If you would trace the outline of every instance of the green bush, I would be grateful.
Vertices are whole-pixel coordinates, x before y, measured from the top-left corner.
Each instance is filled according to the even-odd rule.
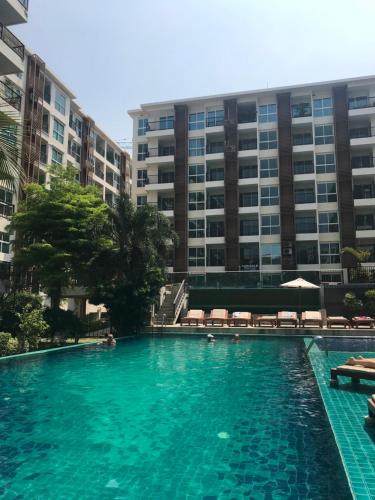
[[[349,319],[356,315],[360,314],[363,310],[363,304],[361,300],[356,297],[355,293],[351,292],[347,292],[349,293],[346,293],[343,300],[345,315]]]
[[[375,290],[373,289],[371,290],[366,291],[365,296],[365,310],[366,314],[374,318],[375,314]]]
[[[42,300],[40,296],[28,292],[22,291],[23,292],[7,293],[0,297],[0,316],[1,314],[0,328],[6,332],[12,332],[13,335],[18,336],[21,332],[19,328],[20,322],[19,313],[20,315],[29,304],[34,309],[42,309]]]
[[[38,349],[39,342],[41,338],[49,328],[48,323],[43,318],[43,310],[41,309],[33,308],[31,304],[28,304],[25,308],[22,313],[17,313],[20,320],[19,329],[20,329],[19,340],[21,351],[27,351],[29,347],[32,351]],[[26,350],[26,343],[28,348]]]
[[[0,356],[5,356],[17,353],[18,349],[18,343],[16,339],[14,339],[10,333],[2,332],[0,332]]]
[[[56,336],[67,338],[73,338],[77,341],[82,336],[84,329],[81,321],[72,311],[59,309],[53,309],[47,308],[44,312],[44,318],[50,327],[47,332],[52,342]]]

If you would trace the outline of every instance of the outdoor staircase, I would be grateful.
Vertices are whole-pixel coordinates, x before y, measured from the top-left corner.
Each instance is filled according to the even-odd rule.
[[[187,292],[185,279],[183,282],[174,284],[166,285],[164,299],[160,308],[155,316],[153,321],[154,325],[172,325],[176,323],[186,299]]]

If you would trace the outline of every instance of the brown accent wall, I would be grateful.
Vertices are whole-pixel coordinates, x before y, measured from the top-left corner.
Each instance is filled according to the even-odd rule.
[[[333,95],[335,138],[336,166],[337,187],[340,229],[340,238],[341,248],[348,246],[353,247],[357,246],[356,245],[353,196],[349,130],[347,85],[334,86],[332,90]],[[356,264],[355,259],[350,254],[342,254],[342,267],[354,267]]]
[[[225,174],[224,178],[225,182],[225,197],[225,269],[228,271],[235,271],[239,269],[240,260],[239,255],[239,241],[238,194],[238,135],[237,122],[238,112],[236,99],[224,100],[224,138],[225,142],[224,147]]]
[[[187,203],[188,169],[188,109],[186,105],[175,105],[175,174],[174,189],[175,193],[174,210],[174,220],[175,230],[179,238],[179,243],[175,251],[175,260],[174,271],[183,273],[187,272],[188,262],[188,237],[187,222],[188,218]]]
[[[295,243],[296,239],[295,231],[294,196],[293,173],[293,159],[291,123],[291,111],[290,92],[277,94],[278,130],[279,168],[279,185],[280,207],[280,222],[281,226],[280,230],[281,244],[281,258],[282,268],[287,270],[296,269]]]
[[[92,179],[94,168],[94,130],[95,122],[91,118],[87,117],[83,117],[82,132],[82,142],[81,165],[81,172],[80,179],[81,185],[86,186],[92,183]]]

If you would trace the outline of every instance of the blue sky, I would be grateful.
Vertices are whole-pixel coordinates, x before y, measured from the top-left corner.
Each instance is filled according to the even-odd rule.
[[[110,0],[30,0],[28,24],[12,28],[15,33],[31,48],[43,58],[49,66],[77,96],[81,107],[115,140],[131,140],[132,126],[126,110],[138,107],[140,103],[292,84],[374,74],[374,34],[375,0]]]

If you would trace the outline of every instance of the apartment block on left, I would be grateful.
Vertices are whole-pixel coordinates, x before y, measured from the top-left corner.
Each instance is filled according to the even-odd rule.
[[[19,142],[21,155],[22,126],[23,108],[24,104],[22,99],[23,75],[25,60],[25,49],[23,44],[11,31],[13,25],[26,23],[28,19],[28,0],[0,0],[0,112],[9,119],[9,128],[8,133],[14,136],[14,140]],[[5,230],[8,223],[7,216],[13,212],[17,197],[17,188],[12,192],[0,184],[0,274],[6,274],[11,258],[10,254],[9,235]]]

